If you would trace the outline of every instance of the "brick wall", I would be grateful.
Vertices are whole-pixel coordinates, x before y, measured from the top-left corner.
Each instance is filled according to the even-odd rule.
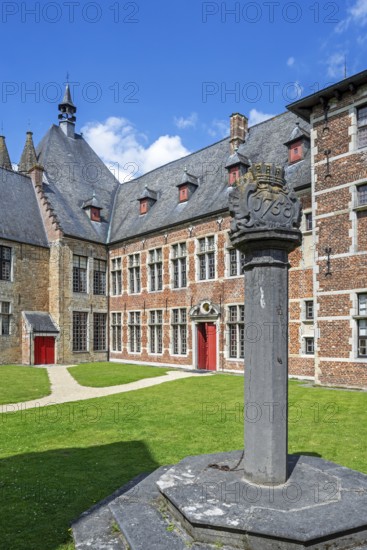
[[[364,210],[358,211],[356,200],[356,186],[367,179],[367,149],[358,147],[358,140],[356,119],[357,107],[367,103],[367,87],[363,86],[355,93],[346,92],[340,100],[332,99],[326,129],[321,106],[315,108],[313,114],[313,135],[314,141],[312,165],[314,196],[315,226],[314,235],[316,246],[314,277],[316,285],[315,294],[317,316],[316,323],[316,333],[317,337],[315,363],[316,378],[319,383],[363,387],[367,387],[367,358],[360,358],[357,354],[357,337],[356,320],[352,317],[356,315],[355,304],[359,293],[367,290],[366,219]],[[326,247],[331,248],[329,274],[327,264]],[[327,167],[325,150],[329,150],[329,171]]]

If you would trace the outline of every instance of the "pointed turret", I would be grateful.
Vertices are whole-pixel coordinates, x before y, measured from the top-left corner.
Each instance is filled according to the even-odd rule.
[[[63,131],[67,137],[74,138],[75,134],[75,125],[76,119],[75,114],[77,109],[72,100],[69,84],[67,82],[66,86],[64,96],[62,101],[58,107],[60,114],[58,115],[60,127]]]
[[[5,142],[5,138],[4,136],[0,136],[0,167],[5,168],[12,171],[12,167],[7,147]]]
[[[32,137],[33,135],[32,131],[27,131],[26,143],[23,150],[19,164],[18,171],[24,173],[28,173],[37,163],[37,157]]]

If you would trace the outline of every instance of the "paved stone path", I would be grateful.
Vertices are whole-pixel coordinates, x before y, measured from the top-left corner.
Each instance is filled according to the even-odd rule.
[[[67,370],[70,366],[62,366],[58,365],[49,367],[37,367],[47,369],[51,386],[51,394],[45,397],[24,402],[4,405],[0,406],[0,413],[13,412],[28,409],[35,407],[42,407],[69,402],[84,400],[132,391],[161,384],[167,382],[197,376],[203,376],[201,373],[172,370],[161,376],[153,378],[148,378],[138,381],[126,384],[99,388],[82,386],[77,382]]]

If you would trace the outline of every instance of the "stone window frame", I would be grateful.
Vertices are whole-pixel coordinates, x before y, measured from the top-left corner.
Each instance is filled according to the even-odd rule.
[[[304,336],[303,339],[303,351],[304,355],[309,356],[314,356],[315,352],[315,337],[313,336]]]
[[[302,223],[302,233],[307,235],[312,234],[312,233],[314,226],[314,218],[312,210],[312,208],[308,208],[303,210]],[[308,221],[310,215],[311,217],[311,228],[308,228]]]
[[[226,278],[230,278],[232,279],[236,277],[244,277],[244,267],[245,255],[239,250],[231,247],[227,247],[226,254]]]
[[[149,292],[159,292],[163,291],[163,249],[164,248],[160,247],[148,250],[147,257],[148,283]]]
[[[93,258],[93,295],[106,295],[107,285],[107,261],[103,259]]]
[[[356,116],[357,138],[357,148],[360,149],[367,147],[367,104],[366,103],[356,106]],[[359,116],[361,111],[364,111],[364,116]],[[363,134],[363,141],[361,138]],[[363,142],[361,146],[361,141]]]
[[[103,312],[93,312],[93,351],[98,352],[106,352],[108,348],[107,335],[107,313]]]
[[[128,311],[128,353],[133,354],[142,354],[142,312],[139,310]]]
[[[196,282],[212,281],[217,279],[217,263],[216,259],[217,239],[217,234],[207,235],[201,237],[197,237],[196,242]],[[201,276],[203,266],[205,270],[205,276],[203,279]],[[213,276],[209,277],[211,268],[213,268]],[[214,245],[208,245],[209,239]],[[201,244],[204,243],[204,246]]]
[[[170,253],[171,257],[171,285],[173,290],[179,290],[177,289],[187,288],[187,242],[179,242],[171,245],[171,249]],[[176,283],[176,276],[177,278],[177,286]],[[177,249],[177,255],[175,252]]]
[[[313,323],[315,319],[315,303],[313,298],[307,298],[303,300],[302,301],[302,313],[301,317],[303,322],[309,323]],[[312,316],[310,316],[310,304],[312,304]]]
[[[355,208],[360,209],[367,209],[367,182],[364,182],[356,184],[355,189]],[[361,202],[361,197],[362,193],[364,196],[363,195],[364,202]],[[361,193],[361,188],[364,188],[362,192]]]
[[[187,308],[171,308],[171,352],[175,357],[179,356],[183,356],[187,357],[188,353],[188,317]]]
[[[110,264],[111,268],[111,283],[110,296],[118,296],[122,295],[123,289],[122,265],[122,256],[118,256],[110,259],[112,260]]]
[[[128,255],[128,271],[129,275],[128,282],[128,294],[137,294],[141,293],[141,258],[140,253],[133,253]]]
[[[0,337],[9,336],[11,335],[11,324],[12,308],[12,304],[10,301],[2,300],[0,302]]]
[[[73,353],[84,353],[89,351],[89,312],[85,311],[72,311],[72,349]],[[85,318],[85,323],[80,324],[79,327],[75,326],[75,317],[77,316]],[[76,338],[81,344],[76,347]],[[75,332],[77,328],[79,329],[79,333]]]
[[[112,352],[122,352],[122,312],[112,311],[110,314],[110,343]]]
[[[356,327],[356,357],[359,359],[367,359],[367,350],[366,352],[367,344],[367,289],[366,291],[358,292],[356,295],[356,311],[357,315],[354,316]],[[364,341],[363,345],[364,353],[360,353],[361,345],[361,341]],[[364,325],[363,329],[366,334],[361,334],[361,326]],[[363,297],[364,299],[363,308],[361,298]]]
[[[0,281],[11,282],[12,280],[12,265],[13,253],[12,248],[4,245],[0,245]],[[5,277],[4,274],[8,274]],[[10,258],[7,257],[9,254]]]
[[[245,347],[245,327],[244,304],[227,304],[226,308],[227,346],[227,359],[231,361],[241,361],[244,359]],[[234,307],[236,310],[236,317],[230,317]],[[232,342],[236,342],[235,351],[232,347]]]
[[[164,324],[164,318],[163,309],[148,310],[149,319],[148,317],[148,325],[149,329],[148,334],[148,353],[151,355],[163,355]]]
[[[88,294],[88,281],[89,277],[88,276],[89,260],[88,256],[77,254],[73,254],[73,268],[72,285],[73,293],[84,294]],[[85,265],[81,266],[81,259],[85,260]]]

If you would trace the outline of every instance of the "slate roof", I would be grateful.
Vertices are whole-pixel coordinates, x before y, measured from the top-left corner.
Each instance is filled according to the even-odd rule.
[[[51,318],[50,314],[43,312],[23,312],[24,317],[31,329],[35,333],[59,333],[59,330]]]
[[[227,171],[225,167],[229,157],[229,137],[217,143],[154,170],[136,179],[119,186],[116,194],[109,236],[110,243],[141,235],[180,223],[189,222],[194,219],[201,219],[205,216],[227,210],[229,190]],[[285,145],[299,118],[289,111],[250,128],[246,142],[239,147],[238,153],[248,158],[251,163],[264,162],[273,162],[285,166],[287,182],[297,190],[311,183],[310,151],[303,160],[288,167],[288,151]],[[188,202],[179,203],[177,185],[181,180],[184,169],[200,178],[200,184]],[[140,215],[136,201],[142,194],[145,186],[157,193],[157,201],[146,215]],[[308,132],[309,126],[303,122],[303,128]]]
[[[119,183],[110,171],[82,137],[76,133],[74,138],[67,137],[59,126],[53,125],[37,147],[38,161],[45,168],[44,191],[60,222],[61,227],[66,235],[95,242],[106,243],[108,227],[114,195]],[[91,220],[83,208],[83,204],[92,196],[95,192],[101,212],[101,222],[95,222]]]
[[[49,246],[32,182],[30,177],[0,167],[0,238],[45,247]]]

